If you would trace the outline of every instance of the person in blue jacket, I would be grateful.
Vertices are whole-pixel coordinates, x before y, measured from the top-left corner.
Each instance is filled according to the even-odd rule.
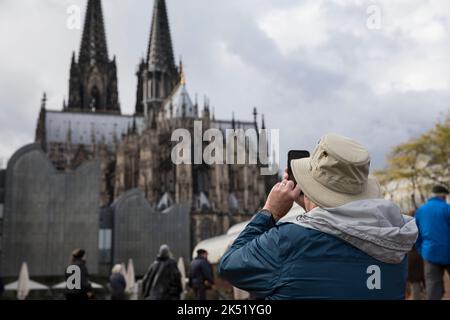
[[[432,190],[433,195],[430,200],[418,209],[415,216],[419,232],[419,236],[416,245],[417,250],[424,260],[425,283],[428,300],[440,300],[444,293],[444,285],[443,281],[444,271],[445,269],[450,276],[450,205],[445,202],[449,194],[449,190],[442,186],[435,186]]]
[[[331,134],[322,138],[310,158],[293,160],[291,164],[294,177],[285,176],[283,181],[274,186],[262,211],[258,212],[221,259],[219,270],[220,275],[234,286],[249,292],[257,299],[404,299],[407,274],[407,263],[406,254],[412,249],[417,237],[417,227],[412,217],[402,215],[398,207],[390,201],[381,199],[380,187],[375,178],[369,176],[370,155],[362,145],[346,137]],[[298,215],[293,222],[279,222],[290,210],[294,201],[302,205],[307,213]]]
[[[206,292],[214,283],[214,278],[211,265],[208,260],[208,252],[202,248],[197,251],[197,256],[192,262],[190,267],[189,276],[189,286],[193,289],[195,296],[196,300],[206,300]]]

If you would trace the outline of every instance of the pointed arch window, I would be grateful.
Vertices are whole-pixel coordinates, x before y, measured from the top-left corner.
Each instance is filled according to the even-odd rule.
[[[90,110],[94,112],[100,109],[100,92],[97,86],[94,86],[91,90],[89,104]]]

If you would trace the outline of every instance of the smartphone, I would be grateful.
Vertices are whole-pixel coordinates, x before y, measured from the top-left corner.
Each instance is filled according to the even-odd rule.
[[[291,166],[291,160],[306,158],[310,157],[310,153],[308,151],[304,150],[292,150],[288,152],[288,164],[287,169],[288,167],[288,172],[289,180],[293,181],[296,186],[297,183],[294,177]]]

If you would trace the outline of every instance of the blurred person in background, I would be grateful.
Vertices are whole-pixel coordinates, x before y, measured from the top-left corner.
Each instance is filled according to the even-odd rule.
[[[189,286],[193,289],[195,296],[196,300],[206,300],[206,290],[211,289],[214,283],[214,279],[213,275],[212,268],[208,260],[208,252],[202,248],[197,251],[197,256],[192,262],[190,267],[189,276]]]
[[[122,273],[122,267],[120,264],[116,264],[112,269],[112,273],[110,277],[111,295],[111,300],[127,300],[127,296],[125,292],[126,286],[126,280]]]
[[[72,289],[66,288],[65,296],[67,300],[90,300],[93,296],[93,290],[91,285],[89,281],[89,277],[88,270],[86,266],[87,259],[85,250],[81,249],[75,249],[72,253],[70,259],[70,265],[72,266],[74,265],[79,267],[81,279],[80,280],[80,289]],[[66,271],[66,281],[74,274],[71,274]]]
[[[446,202],[449,192],[447,188],[443,186],[434,186],[432,190],[432,197],[423,205],[418,209],[415,216],[417,225],[419,230],[419,236],[416,245],[417,250],[424,260],[425,281],[427,300],[441,300],[444,294],[444,283],[443,279],[445,269],[450,276],[450,205]]]
[[[176,262],[172,257],[169,246],[164,244],[160,248],[159,253],[155,261],[151,264],[144,277],[142,283],[142,293],[145,300],[179,300],[181,296],[182,290],[181,275]]]

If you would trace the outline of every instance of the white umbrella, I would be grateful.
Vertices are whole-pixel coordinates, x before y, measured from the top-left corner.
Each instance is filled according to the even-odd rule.
[[[133,260],[131,259],[129,259],[126,274],[126,280],[127,286],[126,290],[130,293],[133,289],[136,283],[135,280],[135,274]]]
[[[130,300],[138,300],[138,293],[139,289],[135,279],[135,273],[133,261],[132,259],[129,259],[128,264],[126,276],[127,289],[126,289],[129,294],[130,292]]]
[[[181,278],[182,286],[183,291],[185,291],[186,287],[186,273],[184,261],[182,257],[180,257],[178,261],[178,268],[181,274]]]
[[[25,300],[29,293],[30,289],[30,283],[28,267],[26,262],[23,262],[21,268],[18,280],[17,291],[17,296],[18,300]]]
[[[50,288],[40,283],[30,280],[28,284],[29,288],[30,291],[37,290],[47,290]],[[17,291],[19,282],[17,281],[15,281],[7,285],[5,285],[5,291]]]
[[[21,264],[23,265],[20,269],[19,278],[17,286],[17,299],[21,300],[25,300],[30,292],[30,274],[28,271],[28,266],[26,262],[25,262]]]
[[[184,260],[181,256],[178,261],[178,268],[181,274],[181,278],[182,290],[181,299],[184,300],[186,295],[186,289],[187,283],[186,270],[184,262]]]
[[[37,282],[33,281],[29,279],[29,274],[27,264],[23,262],[20,272],[18,281],[13,282],[5,286],[5,291],[17,291],[17,298],[20,300],[25,300],[31,290],[46,290],[50,289],[46,286]]]

